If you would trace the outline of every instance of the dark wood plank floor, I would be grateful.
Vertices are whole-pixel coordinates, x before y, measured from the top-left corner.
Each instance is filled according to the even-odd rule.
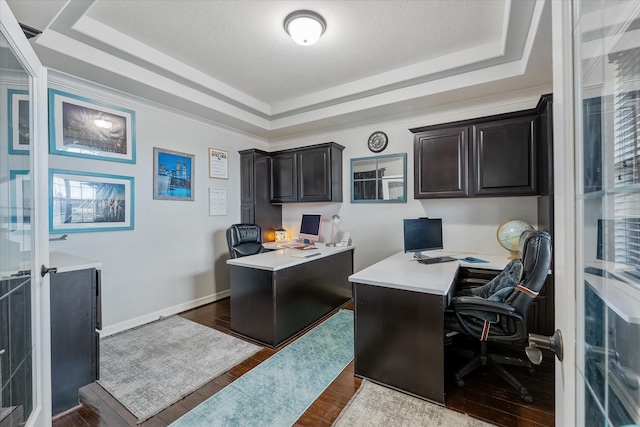
[[[480,371],[470,375],[464,388],[455,387],[452,374],[447,376],[446,390],[446,407],[500,426],[554,426],[554,390],[553,359],[546,357],[534,376],[529,376],[523,368],[510,368],[511,372],[527,386],[534,399],[534,404],[524,404],[519,395],[498,377],[488,371]],[[135,417],[101,387],[95,383],[81,389],[82,405],[76,410],[54,419],[53,427],[115,426],[137,426]],[[297,421],[295,426],[330,426],[360,386],[361,380],[354,377],[354,365],[352,361],[344,370]],[[256,354],[186,397],[140,425],[146,427],[166,426],[280,350],[264,348]],[[229,298],[182,313],[180,316],[229,334],[230,320]],[[353,303],[348,303],[344,308],[353,309]]]

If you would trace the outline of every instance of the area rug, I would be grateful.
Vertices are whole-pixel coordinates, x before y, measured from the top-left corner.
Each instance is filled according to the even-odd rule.
[[[100,378],[98,383],[117,399],[121,403],[141,422],[154,415],[233,367],[260,350],[260,347],[178,316],[172,316],[143,326],[101,339],[100,344]]]
[[[434,427],[488,427],[492,425],[440,406],[386,387],[375,384],[364,379],[359,389],[333,424],[334,427],[369,427],[373,426]]]
[[[353,358],[354,340],[353,311],[341,310],[340,311],[250,371],[174,422],[170,427],[251,426],[268,426],[281,427],[290,426],[296,421],[331,382],[337,377]]]

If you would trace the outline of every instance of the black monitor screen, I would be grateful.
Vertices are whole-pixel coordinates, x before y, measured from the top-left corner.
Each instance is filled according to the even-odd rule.
[[[404,219],[404,252],[418,252],[437,249],[443,249],[442,224],[442,219],[439,218],[435,219],[420,218],[418,219]]]
[[[315,242],[319,240],[320,227],[322,219],[322,214],[303,214],[302,217],[299,236],[299,240],[311,240]]]

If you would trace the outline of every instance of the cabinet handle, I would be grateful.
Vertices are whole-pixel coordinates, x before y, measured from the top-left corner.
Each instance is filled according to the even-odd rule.
[[[3,355],[5,353],[5,349],[1,349],[0,351],[0,355]]]
[[[51,273],[55,273],[57,272],[57,268],[56,267],[48,268],[44,265],[42,265],[41,268],[41,277],[44,277],[46,274]]]

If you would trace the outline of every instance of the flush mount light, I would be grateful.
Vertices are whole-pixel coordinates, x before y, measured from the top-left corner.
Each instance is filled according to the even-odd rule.
[[[322,16],[312,11],[306,10],[294,11],[286,17],[284,21],[284,26],[285,30],[292,38],[295,42],[301,45],[306,46],[312,45],[317,42],[320,37],[324,32],[326,28],[326,24]]]

